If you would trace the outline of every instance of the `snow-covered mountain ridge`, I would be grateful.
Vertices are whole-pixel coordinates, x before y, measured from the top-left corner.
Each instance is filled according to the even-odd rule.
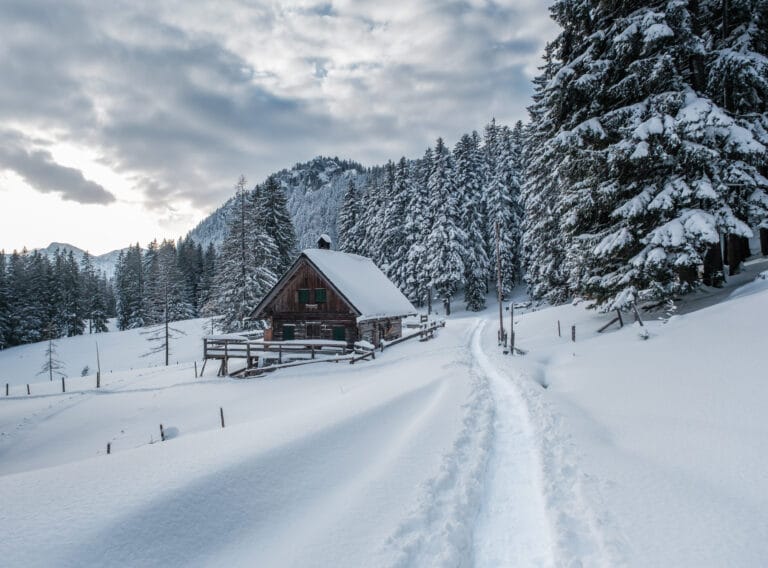
[[[119,249],[100,255],[91,255],[91,260],[95,269],[105,274],[109,278],[113,278],[119,255],[127,249]],[[57,250],[67,253],[72,252],[76,260],[80,262],[86,252],[76,246],[66,243],[53,242],[45,248],[36,250],[42,254],[47,256],[53,258]]]
[[[354,182],[357,187],[363,189],[368,179],[370,170],[355,162],[333,158],[319,156],[307,162],[296,164],[291,168],[278,171],[274,175],[286,192],[289,211],[293,221],[300,249],[313,245],[318,235],[325,233],[329,234],[335,242],[337,235],[336,222],[343,195],[350,181]],[[235,203],[234,196],[196,226],[189,234],[192,239],[206,247],[212,242],[217,247],[223,240],[227,225],[226,221],[228,213]],[[249,179],[249,187],[257,183]]]

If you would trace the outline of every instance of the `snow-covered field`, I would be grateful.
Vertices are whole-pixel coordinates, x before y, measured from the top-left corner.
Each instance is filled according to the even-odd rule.
[[[213,366],[196,380],[191,362],[200,357],[204,320],[187,321],[168,368],[154,366],[161,360],[139,357],[148,350],[146,337],[135,331],[60,340],[57,350],[70,375],[66,393],[38,373],[45,345],[30,345],[0,352],[0,383],[10,382],[10,397],[0,396],[0,528],[3,566],[170,566],[203,565],[292,566],[759,566],[768,555],[768,371],[768,354],[763,347],[768,306],[768,280],[750,281],[768,265],[760,260],[739,280],[746,285],[688,300],[668,323],[647,320],[648,340],[632,325],[595,333],[608,318],[571,304],[517,315],[516,334],[525,356],[502,355],[496,344],[497,312],[454,314],[433,342],[408,341],[356,366],[328,363],[288,369],[251,380],[216,379]],[[83,366],[95,367],[94,339],[98,339],[104,372],[103,387],[96,391],[93,377],[78,377]],[[171,438],[158,442],[161,422]],[[577,342],[570,341],[570,325],[577,325]],[[219,426],[219,408],[224,408],[226,428]]]

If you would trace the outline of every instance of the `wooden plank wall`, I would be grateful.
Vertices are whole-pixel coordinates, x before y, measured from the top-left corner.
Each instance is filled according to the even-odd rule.
[[[283,341],[283,325],[294,324],[294,338],[299,339],[308,339],[307,328],[314,325],[319,334],[315,338],[327,340],[333,340],[333,326],[343,326],[345,330],[345,338],[347,342],[353,342],[357,340],[356,314],[346,301],[332,289],[329,283],[303,258],[293,275],[267,308],[266,313],[272,317],[273,340]],[[315,303],[314,291],[318,288],[324,288],[326,292],[326,303]],[[303,304],[299,302],[299,289],[309,289],[309,304]]]

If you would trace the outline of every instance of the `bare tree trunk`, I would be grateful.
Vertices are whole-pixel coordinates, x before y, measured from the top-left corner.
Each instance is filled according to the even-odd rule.
[[[761,252],[763,256],[768,256],[768,229],[764,228],[760,228],[760,234]]]

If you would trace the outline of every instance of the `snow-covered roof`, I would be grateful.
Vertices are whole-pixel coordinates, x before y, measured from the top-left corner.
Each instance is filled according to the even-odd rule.
[[[412,304],[375,264],[371,259],[357,255],[325,249],[312,248],[304,250],[294,265],[265,297],[254,311],[254,315],[260,313],[272,300],[294,272],[298,262],[304,258],[319,271],[358,314],[357,321],[412,315],[418,313]]]
[[[323,249],[306,249],[302,253],[333,285],[359,313],[358,321],[377,318],[401,316],[418,313],[412,304],[375,264],[371,259],[358,255]]]

